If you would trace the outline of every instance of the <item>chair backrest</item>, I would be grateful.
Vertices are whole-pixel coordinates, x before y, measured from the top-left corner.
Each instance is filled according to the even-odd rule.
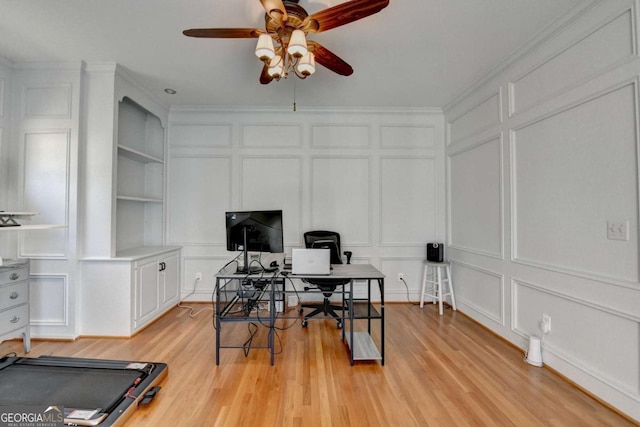
[[[331,264],[342,264],[343,262],[340,253],[340,236],[337,232],[321,230],[311,231],[304,233],[305,246],[308,248],[328,248],[331,252]]]

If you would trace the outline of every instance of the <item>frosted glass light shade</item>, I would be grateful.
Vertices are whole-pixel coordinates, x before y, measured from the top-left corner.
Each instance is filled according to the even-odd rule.
[[[264,61],[272,59],[275,55],[273,41],[270,35],[266,34],[260,34],[257,45],[255,50],[255,54],[260,60]]]
[[[267,73],[268,72],[269,76],[274,77],[272,78],[277,78],[281,77],[284,70],[283,64],[282,57],[278,56],[275,56],[271,59]]]
[[[299,73],[305,76],[309,76],[315,72],[315,55],[311,52],[307,52],[300,60],[297,65],[297,69]]]
[[[307,52],[307,45],[304,32],[301,30],[297,29],[292,32],[287,49],[287,52],[291,55],[298,58],[304,56]]]

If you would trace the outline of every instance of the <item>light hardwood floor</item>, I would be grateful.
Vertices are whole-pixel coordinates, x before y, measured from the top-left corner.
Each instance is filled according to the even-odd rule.
[[[127,422],[127,426],[368,426],[630,426],[634,424],[604,406],[546,368],[537,368],[524,363],[522,351],[512,347],[463,315],[449,310],[441,318],[435,306],[420,307],[408,304],[386,304],[386,356],[385,367],[376,362],[361,362],[352,367],[334,320],[313,320],[306,329],[290,320],[281,326],[291,328],[278,332],[279,347],[274,366],[270,366],[268,350],[250,350],[246,358],[242,349],[221,349],[221,366],[215,366],[215,333],[210,309],[192,319],[187,309],[175,308],[132,339],[81,338],[74,342],[34,341],[30,357],[50,355],[166,362],[169,367],[169,374],[155,400],[149,406],[140,408]],[[246,324],[226,324],[222,334],[227,339],[243,343],[249,335]],[[0,344],[0,355],[13,352],[23,355],[21,341],[7,341]],[[254,344],[264,339],[266,328],[260,326]],[[195,310],[208,306],[197,304]]]

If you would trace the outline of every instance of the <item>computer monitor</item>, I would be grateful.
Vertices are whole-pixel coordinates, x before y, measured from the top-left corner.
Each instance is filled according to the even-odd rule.
[[[248,251],[261,252],[280,253],[284,252],[283,237],[282,214],[282,210],[271,210],[267,211],[252,211],[226,212],[226,236],[227,250],[232,251],[243,250],[244,261],[243,268],[237,270],[240,272],[249,273],[255,271],[260,271],[260,266],[249,268],[248,257]]]

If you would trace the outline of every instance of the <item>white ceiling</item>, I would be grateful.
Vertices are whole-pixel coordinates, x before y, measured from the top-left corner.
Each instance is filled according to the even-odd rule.
[[[264,28],[264,10],[258,0],[0,0],[0,56],[10,62],[83,60],[87,62],[116,62],[132,72],[137,80],[169,105],[246,106],[288,106],[292,104],[294,87],[298,106],[426,108],[443,106],[558,17],[585,0],[391,0],[389,6],[377,14],[338,28],[310,36],[354,67],[354,74],[347,77],[337,75],[322,67],[305,81],[293,78],[261,86],[258,79],[263,64],[254,56],[255,39],[196,39],[183,36],[182,30],[190,28],[233,27]],[[309,14],[345,2],[345,0],[299,0]],[[172,96],[163,93],[168,86],[178,92]]]

